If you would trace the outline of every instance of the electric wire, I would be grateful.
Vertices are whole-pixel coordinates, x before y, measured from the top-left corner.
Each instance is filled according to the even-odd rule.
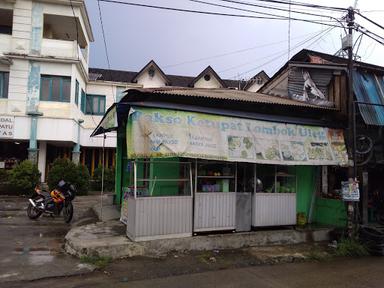
[[[321,30],[323,31],[316,32],[316,34],[306,39],[297,43],[293,48],[294,49],[305,44],[306,43],[319,36],[323,33],[325,32],[325,30]],[[257,61],[265,59],[278,55],[284,55],[286,54],[286,50],[284,49],[273,53],[261,58],[259,58],[255,61]],[[219,71],[219,73],[226,72],[230,70],[244,66],[249,64],[254,63],[254,61],[250,62],[248,61],[245,63],[241,63],[243,64],[233,66],[224,70]]]
[[[303,2],[298,2],[292,1],[290,5],[299,6],[310,8],[322,9],[327,10],[340,11],[345,11],[349,10],[346,8],[331,6],[325,6],[316,4],[312,4]],[[289,5],[289,2],[285,1],[277,0],[256,0],[260,2],[265,2],[277,4],[282,4]]]
[[[314,32],[317,34],[311,33],[311,37],[304,39],[304,40],[297,43],[296,42],[295,46],[292,48],[295,49],[299,46],[303,45],[308,42],[322,34],[326,30],[320,30],[322,31],[318,31]],[[226,72],[237,68],[245,66],[249,64],[254,63],[254,61],[250,62],[251,61],[247,61],[247,62],[230,67],[220,71],[218,72],[221,73]],[[286,54],[286,50],[284,49],[285,50],[280,50],[278,51],[261,58],[259,58],[255,61],[258,61],[272,57],[276,55],[280,55],[280,54],[284,55]],[[284,42],[286,41],[285,39]]]
[[[381,44],[384,45],[384,37],[381,36],[373,32],[372,32],[360,25],[357,25],[356,30],[372,39]],[[378,38],[380,39],[377,39]]]
[[[235,4],[248,6],[260,8],[269,9],[278,11],[289,12],[289,9],[285,8],[282,8],[274,6],[267,6],[259,4],[252,3],[235,0],[218,0],[218,1],[230,3]],[[332,18],[331,16],[307,12],[302,11],[298,11],[291,9],[291,12],[294,13],[305,15],[314,16],[319,17]]]
[[[70,4],[72,12],[74,19],[76,30],[76,37],[77,45],[79,45],[79,32],[77,18],[75,14],[74,8],[73,5],[72,0],[70,0]],[[76,52],[78,60],[77,58],[78,62],[80,59],[79,51]]]
[[[248,9],[241,8],[225,5],[214,3],[198,0],[188,0],[188,1],[197,3],[202,4],[218,7],[224,8],[231,9],[239,11],[254,13],[262,15],[272,16],[277,17],[277,16],[283,20],[284,20],[288,17],[282,16],[274,15],[270,13],[261,12]]]
[[[237,7],[214,3],[209,2],[200,0],[188,0],[188,1],[197,3],[202,4],[218,7],[230,9],[240,11],[253,13],[263,15],[277,17],[281,18],[281,20],[288,20],[291,18],[286,16],[273,14],[266,12],[257,11],[248,9],[241,8]],[[273,9],[275,8],[270,8],[266,6],[252,5],[253,6],[260,7],[268,9]],[[307,15],[312,15],[318,17],[325,17],[327,16],[316,14],[309,14]],[[232,1],[217,0],[219,1],[226,2],[231,2],[232,4]],[[289,11],[284,9],[279,9],[279,10],[284,11]],[[300,21],[303,19],[294,19]],[[334,21],[333,19],[332,22]]]
[[[384,42],[377,39],[366,32],[362,30],[358,30],[359,32],[365,35],[378,43],[382,45],[384,45]]]
[[[288,41],[288,52],[287,59],[288,61],[290,57],[291,43],[291,2],[290,0],[289,8],[289,12],[288,29],[288,37],[287,35]]]
[[[232,0],[217,0],[223,2],[227,2],[237,4],[255,7],[267,9],[270,9],[279,11],[296,13],[304,15],[308,15],[312,16],[329,18],[338,23],[345,29],[345,27],[341,21],[337,18],[330,15],[326,15],[311,13],[303,11],[290,10],[273,6],[268,6],[257,4],[247,2]],[[323,19],[321,24],[325,25]],[[319,25],[321,23],[315,22]],[[292,19],[295,20],[297,19]]]
[[[109,56],[107,43],[105,33],[103,21],[101,8],[100,3],[100,1],[98,0],[97,3],[98,4],[99,18],[101,26],[103,40],[104,44],[105,52],[108,68],[108,73],[111,73],[111,66]],[[111,84],[112,96],[115,104],[116,100],[113,91],[113,87]]]
[[[364,19],[382,29],[384,29],[384,26],[381,25],[369,18],[363,15],[359,12],[356,11],[355,13]]]
[[[308,47],[312,46],[313,45],[318,41],[320,40],[326,35],[331,32],[334,28],[331,27],[326,30],[323,31],[317,35],[316,35],[297,44],[293,47],[293,49],[297,49],[297,48],[314,39],[317,38],[316,40],[307,46]],[[286,50],[283,50],[283,53],[281,50],[282,53],[258,66],[241,73],[231,77],[232,79],[248,73],[260,68],[268,64],[273,62],[282,57],[286,55]],[[274,54],[277,55],[275,54],[280,53],[278,52]],[[270,56],[272,55],[268,56],[266,57],[272,57]]]
[[[249,51],[257,49],[271,46],[279,44],[284,43],[287,41],[285,40],[280,40],[282,41],[273,42],[242,49],[229,52],[210,56],[181,62],[164,66],[164,68],[167,68],[179,66],[186,64],[189,64],[213,59],[227,56],[240,53]],[[321,31],[317,31],[300,35],[296,37],[293,37],[292,40],[297,39],[298,39],[311,35],[317,34],[323,31],[324,30],[319,30]]]
[[[360,34],[356,40],[352,48],[352,50],[354,50],[357,44],[356,52],[354,53],[355,55],[354,60],[356,61],[359,56],[358,57],[358,52],[362,41],[363,35],[364,34]]]
[[[147,8],[151,8],[155,9],[173,11],[191,13],[202,14],[218,16],[222,16],[235,17],[244,18],[265,19],[274,20],[278,20],[281,18],[276,18],[257,16],[238,14],[221,13],[197,10],[178,8],[169,7],[153,5],[137,3],[133,2],[127,2],[116,0],[97,0],[99,1],[109,3],[125,5],[132,6]]]
[[[181,12],[190,13],[203,14],[207,15],[222,16],[232,17],[245,18],[257,19],[274,20],[286,20],[289,18],[283,18],[279,15],[275,15],[275,17],[268,17],[248,15],[242,14],[238,14],[222,13],[206,11],[186,9],[182,8],[178,8],[161,6],[144,4],[132,2],[127,2],[116,0],[97,0],[99,1],[109,3],[125,5],[132,6],[150,8],[164,10]],[[292,20],[306,22],[316,24],[324,25],[332,27],[340,27],[336,25],[323,22],[319,22],[314,20],[295,18],[294,20],[292,17]]]

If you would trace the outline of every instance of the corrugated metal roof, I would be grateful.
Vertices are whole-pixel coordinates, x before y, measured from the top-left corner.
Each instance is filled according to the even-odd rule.
[[[353,76],[353,85],[354,93],[358,101],[373,104],[379,104],[384,105],[384,81],[382,76],[379,76],[372,73],[365,73],[358,71],[354,71]],[[371,125],[375,125],[384,126],[384,106],[373,105],[365,104],[358,104],[359,109],[363,119],[366,124]]]
[[[315,108],[320,109],[335,110],[331,107],[320,107],[316,105],[312,105],[305,102],[293,100],[292,99],[264,94],[259,93],[228,89],[201,89],[195,88],[173,87],[164,87],[162,88],[135,88],[135,90],[139,90],[140,92],[147,93],[170,95],[178,96],[197,97],[226,100],[247,102],[254,103],[272,104],[279,105],[293,106]]]

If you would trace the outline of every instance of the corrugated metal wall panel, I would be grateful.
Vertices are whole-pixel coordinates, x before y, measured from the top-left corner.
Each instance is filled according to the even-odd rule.
[[[209,193],[196,193],[195,198],[195,202],[194,231],[198,232],[201,231],[207,231],[222,230],[235,229],[236,199],[236,193],[230,192],[211,192]]]
[[[136,201],[133,197],[129,197],[127,200],[127,206],[128,204],[127,211],[127,228],[126,232],[128,237],[133,240],[135,239],[136,235]]]
[[[371,73],[363,73],[356,70],[353,74],[353,87],[356,98],[359,102],[363,102],[375,104],[380,104],[384,105],[384,81],[382,76],[377,76]],[[380,106],[363,104],[358,104],[359,110],[362,117],[365,123],[369,125],[375,125],[384,126],[384,106]]]
[[[256,227],[263,226],[296,225],[296,193],[255,193],[252,197],[253,206],[252,211],[252,226]]]
[[[135,240],[143,240],[160,238],[164,238],[168,235],[174,237],[181,235],[192,234],[192,197],[188,196],[178,196],[174,197],[156,197],[136,198],[136,213],[135,215],[136,223],[135,232],[136,230]]]
[[[293,94],[294,95],[303,95],[304,80],[303,75],[303,71],[308,71],[312,79],[316,85],[319,90],[323,93],[327,100],[329,99],[328,91],[328,87],[333,76],[333,71],[329,70],[319,69],[317,70],[305,68],[291,68],[288,79],[288,93],[291,98]]]

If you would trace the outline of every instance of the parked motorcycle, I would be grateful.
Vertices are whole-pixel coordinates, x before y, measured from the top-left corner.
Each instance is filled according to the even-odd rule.
[[[31,198],[29,198],[29,204],[27,210],[27,214],[30,219],[36,219],[42,215],[42,213],[54,216],[59,216],[63,210],[64,221],[68,223],[72,220],[73,214],[73,206],[72,201],[75,197],[76,193],[76,190],[74,186],[68,183],[61,179],[56,188],[49,193],[42,190],[40,186],[36,186],[33,194]]]

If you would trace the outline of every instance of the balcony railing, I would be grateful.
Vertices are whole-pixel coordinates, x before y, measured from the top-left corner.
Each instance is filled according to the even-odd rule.
[[[11,42],[12,36],[7,34],[0,34],[0,55],[11,52]]]
[[[81,48],[77,45],[77,41],[69,41],[43,38],[42,40],[41,55],[44,56],[56,57],[60,58],[79,59],[83,65],[87,72],[88,69],[88,63],[86,55],[83,55],[84,53]]]

